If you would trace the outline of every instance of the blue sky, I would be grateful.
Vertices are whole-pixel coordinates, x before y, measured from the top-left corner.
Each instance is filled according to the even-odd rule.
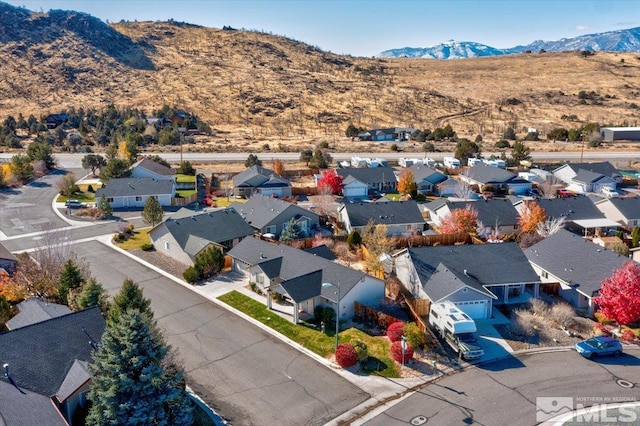
[[[32,10],[67,9],[89,13],[105,21],[136,20],[165,20],[169,19],[218,28],[227,25],[237,28],[262,30],[290,37],[333,52],[361,56],[375,55],[386,49],[406,47],[428,47],[450,40],[478,42],[499,48],[510,47],[540,39],[549,41],[586,34],[640,26],[640,0],[611,1],[549,0],[527,1],[453,0],[447,1],[413,0],[382,1],[370,0],[327,0],[323,1],[303,0],[265,0],[261,1],[239,0],[27,0],[8,0],[11,4]]]

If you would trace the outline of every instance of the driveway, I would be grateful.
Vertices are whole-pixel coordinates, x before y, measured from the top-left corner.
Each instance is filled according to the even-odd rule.
[[[145,296],[151,300],[157,322],[164,331],[168,343],[178,350],[189,386],[206,402],[234,425],[321,425],[364,401],[370,396],[326,367],[277,339],[265,331],[243,320],[207,299],[100,243],[93,241],[80,244],[75,247],[77,253],[89,262],[93,276],[112,294],[118,291],[124,279],[131,278],[143,288]]]

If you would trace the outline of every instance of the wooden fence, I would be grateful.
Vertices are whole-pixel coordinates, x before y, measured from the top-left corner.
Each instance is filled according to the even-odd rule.
[[[428,326],[428,320],[425,318],[428,316],[430,307],[430,301],[425,299],[414,299],[409,296],[403,295],[410,312],[412,318],[418,327],[424,334],[426,343],[428,347],[442,347],[439,341]]]
[[[171,199],[171,205],[174,206],[182,206],[187,205],[196,201],[197,201],[197,193],[195,193],[188,197],[176,197]]]
[[[354,304],[354,314],[360,318],[363,322],[376,324],[382,328],[387,329],[389,325],[395,322],[406,322],[390,315],[384,313],[374,308],[364,305],[363,305],[356,301]]]
[[[441,245],[467,244],[472,242],[471,236],[467,233],[459,233],[455,234],[420,235],[416,235],[407,237],[395,237],[395,247],[399,249],[409,247],[416,247]]]

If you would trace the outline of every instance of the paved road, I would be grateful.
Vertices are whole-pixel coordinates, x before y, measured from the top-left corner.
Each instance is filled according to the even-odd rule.
[[[91,266],[92,273],[111,294],[116,293],[124,279],[131,278],[143,288],[145,296],[151,299],[155,316],[169,343],[179,350],[189,385],[208,403],[235,425],[318,425],[323,424],[367,399],[368,395],[324,366],[263,331],[201,296],[96,241],[79,244],[75,247],[80,256],[86,259]]]
[[[526,425],[536,425],[536,397],[575,397],[574,402],[586,405],[598,404],[614,397],[640,400],[640,348],[634,348],[619,358],[602,358],[595,362],[584,359],[573,351],[526,355],[508,360],[485,364],[445,378],[427,386],[366,423],[371,426],[416,425],[449,425],[472,424],[497,426]],[[634,389],[625,388],[616,383],[616,379],[624,379],[634,384]]]
[[[625,164],[629,161],[636,161],[640,156],[640,151],[601,151],[593,152],[589,151],[582,153],[578,151],[574,152],[567,152],[563,151],[555,152],[532,152],[533,161],[581,161],[611,161]],[[183,153],[183,159],[193,163],[226,162],[245,161],[249,153]],[[352,156],[369,157],[375,158],[380,157],[390,160],[396,160],[403,157],[424,157],[425,153],[419,150],[415,152],[355,153],[330,153],[335,161],[350,160]],[[73,168],[81,168],[81,160],[86,154],[59,153],[54,155],[62,167]],[[277,152],[269,152],[267,153],[257,153],[258,157],[264,161],[268,161],[275,158],[285,161],[297,161],[300,153],[294,152],[283,153]],[[145,153],[145,155],[152,155],[156,154],[161,156],[171,163],[180,163],[180,153]],[[453,153],[437,152],[439,153],[428,153],[428,156],[439,162],[446,156],[453,156]],[[0,160],[7,160],[11,158],[12,154],[0,153]],[[500,152],[484,152],[484,156],[500,155]]]

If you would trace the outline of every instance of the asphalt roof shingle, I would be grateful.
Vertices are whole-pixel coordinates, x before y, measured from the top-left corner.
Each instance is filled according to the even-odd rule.
[[[8,329],[13,330],[53,318],[71,313],[71,310],[67,306],[48,302],[45,300],[35,298],[31,298],[19,303],[17,306],[19,313],[8,321],[7,321],[6,325]]]
[[[484,184],[493,183],[504,183],[517,177],[515,174],[507,170],[481,163],[467,169],[466,176],[476,181]]]
[[[494,200],[484,200],[468,202],[459,201],[447,203],[450,209],[463,209],[469,206],[477,211],[478,215],[478,219],[484,226],[489,227],[495,226],[496,222],[500,226],[518,225],[519,217],[519,213],[510,201],[506,199],[496,199]]]
[[[259,194],[254,194],[248,199],[246,203],[234,203],[230,206],[240,213],[240,214],[253,228],[261,229],[267,226],[279,216],[286,211],[293,212],[298,215],[304,216],[318,220],[318,215],[315,213],[288,202],[273,197],[269,197]]]
[[[380,167],[370,168],[340,168],[336,169],[336,173],[344,178],[351,176],[357,180],[369,185],[373,185],[385,182],[396,182],[395,171],[392,167]]]
[[[544,209],[547,218],[557,219],[564,216],[568,221],[591,219],[599,219],[604,218],[604,214],[597,208],[589,197],[583,196],[576,196],[574,197],[562,197],[551,199],[539,199],[535,201],[540,207]]]
[[[610,198],[609,201],[625,218],[630,219],[636,219],[640,218],[640,197],[635,196],[633,197],[622,197]]]
[[[171,168],[145,157],[136,163],[131,166],[131,169],[138,167],[151,171],[159,175],[166,176],[172,176],[176,174],[176,170]]]
[[[96,199],[98,199],[103,195],[108,198],[128,196],[168,195],[173,193],[174,183],[172,180],[158,180],[151,178],[118,178],[114,179],[110,179],[105,189],[101,188],[96,191]]]
[[[426,223],[415,201],[411,200],[408,201],[402,201],[374,202],[376,203],[364,202],[346,203],[344,206],[348,215],[351,226],[356,227],[366,226],[371,219],[376,224],[390,225],[401,224]]]
[[[600,288],[602,281],[610,276],[614,270],[618,269],[625,263],[631,260],[614,252],[606,249],[566,230],[561,230],[525,250],[525,254],[531,263],[552,274],[567,283],[576,287],[576,289],[589,297],[593,296]]]

